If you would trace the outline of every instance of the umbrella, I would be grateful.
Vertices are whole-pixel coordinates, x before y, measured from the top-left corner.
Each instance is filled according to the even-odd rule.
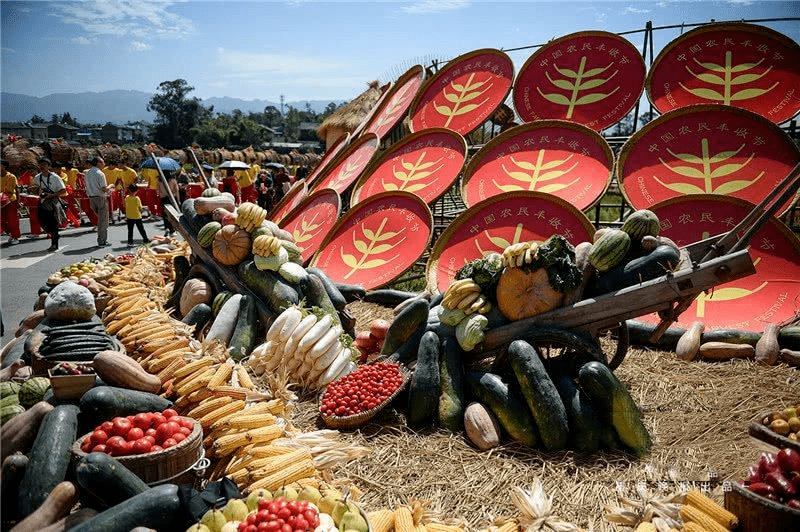
[[[229,160],[230,161],[225,161],[217,167],[220,169],[232,168],[233,169],[249,169],[250,165],[246,163],[241,161]]]
[[[261,164],[261,168],[285,169],[285,166],[283,164],[275,162],[268,162],[262,165]]]
[[[181,166],[179,162],[169,157],[157,157],[159,167],[163,170],[175,171],[181,168]],[[155,163],[152,157],[147,157],[149,158],[144,159],[139,168],[155,168]]]

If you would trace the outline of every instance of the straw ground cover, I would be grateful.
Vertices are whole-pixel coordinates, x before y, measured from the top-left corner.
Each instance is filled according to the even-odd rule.
[[[726,363],[682,362],[673,353],[632,348],[616,372],[644,413],[644,421],[656,441],[650,454],[638,461],[622,453],[601,453],[585,458],[569,452],[547,454],[511,443],[487,452],[477,452],[462,435],[431,428],[417,433],[406,427],[401,413],[390,407],[362,428],[344,433],[345,440],[372,448],[369,455],[333,470],[333,479],[348,478],[363,492],[360,499],[367,510],[392,507],[415,500],[427,501],[429,510],[443,519],[456,519],[472,530],[485,529],[494,519],[515,517],[517,513],[510,500],[511,486],[530,487],[534,479],[541,478],[547,494],[553,496],[555,514],[586,529],[598,531],[626,530],[603,519],[605,505],[617,506],[619,494],[636,498],[635,485],[644,481],[651,490],[664,489],[664,495],[687,485],[698,487],[716,473],[720,481],[741,479],[764,447],[747,435],[748,423],[764,411],[786,407],[800,400],[800,371],[785,365],[764,368],[746,360]],[[366,329],[370,320],[378,317],[391,318],[391,309],[360,303],[350,305],[360,331]],[[322,426],[313,401],[301,402],[294,424],[306,430]],[[711,496],[722,502],[722,485],[716,482]]]

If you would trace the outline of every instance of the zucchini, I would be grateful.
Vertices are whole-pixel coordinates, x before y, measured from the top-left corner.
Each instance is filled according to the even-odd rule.
[[[23,518],[35,511],[45,500],[54,487],[65,480],[70,462],[70,449],[77,438],[79,409],[73,405],[61,405],[54,408],[44,416],[35,439],[29,456],[30,460],[19,489],[18,517]]]
[[[109,386],[97,386],[87,391],[80,399],[80,409],[83,417],[82,424],[90,429],[105,421],[110,420],[118,416],[125,416],[145,412],[160,412],[173,406],[172,401],[151,393]]]
[[[393,307],[409,299],[419,296],[419,293],[389,289],[377,289],[368,291],[363,296],[363,301],[390,307]]]
[[[420,298],[397,314],[390,325],[385,338],[380,354],[381,357],[393,354],[417,332],[420,328],[424,329],[427,325],[427,320],[429,312],[429,308],[427,300]]]
[[[11,522],[17,520],[19,489],[26,470],[29,464],[29,458],[25,455],[20,453],[16,453],[6,457],[2,463],[2,473],[0,477],[2,481],[0,489],[0,510],[3,522]]]
[[[256,338],[256,331],[258,324],[256,313],[256,304],[252,296],[242,295],[241,302],[235,327],[228,346],[228,353],[234,360],[239,361],[248,356],[255,346]]]
[[[569,375],[553,375],[552,379],[566,409],[569,425],[569,435],[568,446],[581,453],[588,454],[596,452],[600,446],[600,439],[603,429],[589,398],[582,389],[578,387]]]
[[[439,367],[440,351],[440,344],[438,336],[432,332],[425,332],[421,339],[416,364],[409,384],[408,401],[408,425],[413,426],[420,426],[435,419],[437,415],[440,392],[440,371]]]
[[[625,387],[616,377],[606,365],[596,362],[588,362],[579,369],[579,382],[581,387],[587,394],[601,417],[613,427],[621,442],[637,457],[644,456],[652,444],[652,439],[641,419],[641,412]]]
[[[464,376],[465,383],[471,394],[480,402],[486,405],[495,415],[503,428],[513,440],[523,445],[534,447],[538,445],[539,441],[538,432],[532,415],[518,391],[506,384],[500,376],[492,373],[467,371]]]
[[[341,325],[341,321],[337,309],[330,298],[321,278],[315,274],[310,274],[303,286],[303,293],[305,297],[307,307],[318,307],[331,316],[333,320],[334,325]]]
[[[174,484],[166,484],[153,487],[126,500],[100,513],[70,530],[70,532],[128,532],[139,525],[159,530],[173,530],[173,521],[180,516],[181,502],[178,494],[179,488]]]
[[[307,268],[307,273],[314,275],[320,279],[332,304],[337,311],[342,311],[348,302],[337,286],[324,271],[315,267]]]
[[[543,445],[547,451],[556,451],[564,449],[567,445],[569,434],[569,427],[566,409],[536,350],[524,340],[515,340],[508,346],[508,356],[511,367],[519,383],[521,392],[535,420]]]
[[[18,360],[22,360],[27,363],[30,363],[30,357],[25,357],[25,348],[29,337],[33,334],[35,329],[32,329],[25,332],[18,338],[7,343],[3,350],[3,356],[0,365],[1,368],[6,368]]]
[[[422,324],[413,332],[411,337],[386,358],[387,360],[404,364],[407,364],[417,359],[418,351],[422,337],[428,329],[427,322]]]
[[[289,306],[299,304],[300,296],[296,287],[287,282],[276,273],[269,270],[259,270],[252,261],[242,261],[238,267],[238,276],[245,284],[249,288],[266,303],[270,309],[278,315]]]
[[[211,307],[205,303],[196,304],[181,320],[185,324],[195,326],[195,336],[197,336],[213,318],[213,313]]]
[[[660,277],[677,267],[680,260],[680,252],[672,246],[666,245],[660,245],[648,254],[617,266],[599,275],[594,283],[590,284],[585,291],[585,297],[591,297],[615,291]]]
[[[455,338],[443,338],[441,348],[440,373],[440,384],[441,390],[439,398],[438,414],[439,426],[454,432],[461,430],[464,418],[464,411],[467,404],[464,394],[463,375],[464,371],[462,361],[463,352]],[[421,341],[419,349],[423,347]]]
[[[148,485],[138,476],[113,457],[105,453],[93,452],[84,456],[75,467],[75,479],[80,488],[100,502],[104,508],[116,505],[132,497],[149,489]]]
[[[209,341],[215,339],[219,340],[227,347],[233,334],[239,316],[243,294],[234,294],[226,301],[214,319],[205,337],[205,341]]]
[[[356,301],[362,300],[366,293],[366,289],[359,285],[346,284],[342,283],[334,283],[335,286],[339,291],[348,303]]]

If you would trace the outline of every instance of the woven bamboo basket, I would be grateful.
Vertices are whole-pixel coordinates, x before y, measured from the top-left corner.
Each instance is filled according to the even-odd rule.
[[[724,507],[738,517],[739,521],[738,532],[770,532],[800,530],[800,510],[796,510],[751,492],[737,483],[732,483],[724,496]]]
[[[393,401],[405,388],[410,380],[410,373],[401,366],[400,371],[403,377],[403,381],[396,391],[374,408],[355,415],[347,416],[330,416],[320,413],[321,418],[328,428],[337,429],[351,429],[356,428],[365,424]],[[326,387],[320,395],[320,404],[325,392]]]
[[[773,431],[768,427],[762,424],[761,420],[768,416],[770,413],[765,413],[756,418],[748,427],[748,434],[754,438],[777,448],[792,448],[800,452],[800,442],[781,435]]]
[[[191,482],[187,478],[194,475],[192,467],[205,456],[202,444],[202,427],[198,421],[194,420],[194,426],[193,431],[186,439],[174,446],[160,451],[137,455],[115,457],[119,462],[138,476],[147,484],[153,485],[168,481],[175,483]],[[82,441],[92,434],[88,433],[77,440],[73,445],[71,450],[73,463],[76,463],[87,454],[81,450]]]

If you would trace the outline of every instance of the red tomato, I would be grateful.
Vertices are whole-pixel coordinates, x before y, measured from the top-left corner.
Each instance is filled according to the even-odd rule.
[[[181,427],[178,432],[178,433],[182,434],[187,437],[192,433],[192,429],[190,429],[186,427]]]
[[[121,450],[123,455],[129,455],[133,454],[133,442],[128,441],[124,441],[124,442],[121,446]]]
[[[155,428],[164,423],[168,420],[166,418],[163,414],[159,413],[153,413],[152,415],[152,419],[151,426]]]
[[[248,525],[245,529],[245,532],[258,532],[256,525],[252,525]]]
[[[264,521],[260,522],[259,522],[257,526],[257,531],[260,532],[266,532],[267,528],[267,522],[262,522]]]
[[[173,433],[168,423],[160,424],[156,429],[156,439],[158,442],[162,442],[171,437]]]
[[[269,512],[265,509],[260,509],[254,514],[255,516],[255,521],[258,521],[265,522],[268,520]]]
[[[113,422],[111,421],[106,421],[102,423],[101,424],[98,428],[102,430],[108,434],[111,434],[113,427]]]
[[[278,521],[274,520],[270,520],[272,521],[267,522],[267,526],[265,530],[268,532],[277,532],[281,529],[281,525]]]
[[[139,413],[134,416],[133,423],[134,427],[138,427],[144,431],[150,428],[152,419],[152,414],[148,413]]]
[[[144,431],[145,436],[151,436],[155,437],[156,435],[156,429],[154,428],[149,428]]]
[[[118,417],[113,420],[113,427],[111,433],[116,436],[125,436],[132,427],[132,423],[129,419],[122,417]]]
[[[312,508],[308,508],[303,512],[303,516],[309,524],[313,524],[318,517],[318,516],[317,512],[313,509]]]
[[[156,441],[155,437],[151,435],[145,435],[144,438],[145,439],[150,442],[151,445],[155,445]]]
[[[106,432],[98,428],[92,434],[90,438],[93,444],[96,445],[101,444],[105,444],[109,436]]]
[[[173,434],[171,438],[172,439],[177,443],[179,443],[185,440],[186,436],[180,432],[176,432],[178,433]]]
[[[152,446],[151,451],[152,452],[157,452],[163,450],[163,447],[159,445],[156,444]]]
[[[309,530],[309,522],[303,517],[297,517],[294,522],[294,529],[298,531],[305,531]]]
[[[92,451],[91,450],[93,445],[91,438],[85,438],[81,444],[80,448],[84,453],[88,453]]]
[[[284,523],[285,524],[281,525],[280,532],[294,532],[293,528],[288,524]]]
[[[152,444],[149,440],[145,438],[135,440],[132,444],[132,454],[143,454],[151,452]]]
[[[144,432],[141,428],[137,427],[132,427],[128,432],[126,436],[126,440],[132,442],[140,439],[144,437]]]
[[[109,454],[113,456],[122,455],[124,451],[124,446],[126,442],[122,436],[112,436],[107,439],[106,445]]]
[[[270,502],[270,500],[266,499],[260,499],[258,502],[258,509],[259,511],[267,509]]]
[[[178,416],[178,412],[174,409],[168,408],[169,409],[165,409],[162,413],[165,418],[169,419],[173,417]]]
[[[173,446],[177,444],[177,442],[172,438],[167,438],[169,439],[164,440],[161,446],[165,449]]]
[[[107,453],[107,449],[105,444],[99,444],[94,446],[91,450],[91,452],[100,452]]]
[[[177,420],[177,421],[180,425],[183,428],[187,428],[191,431],[194,427],[194,423],[192,419],[182,417]]]
[[[292,515],[292,511],[286,506],[281,507],[275,514],[279,517],[278,518],[286,520],[287,519]]]

